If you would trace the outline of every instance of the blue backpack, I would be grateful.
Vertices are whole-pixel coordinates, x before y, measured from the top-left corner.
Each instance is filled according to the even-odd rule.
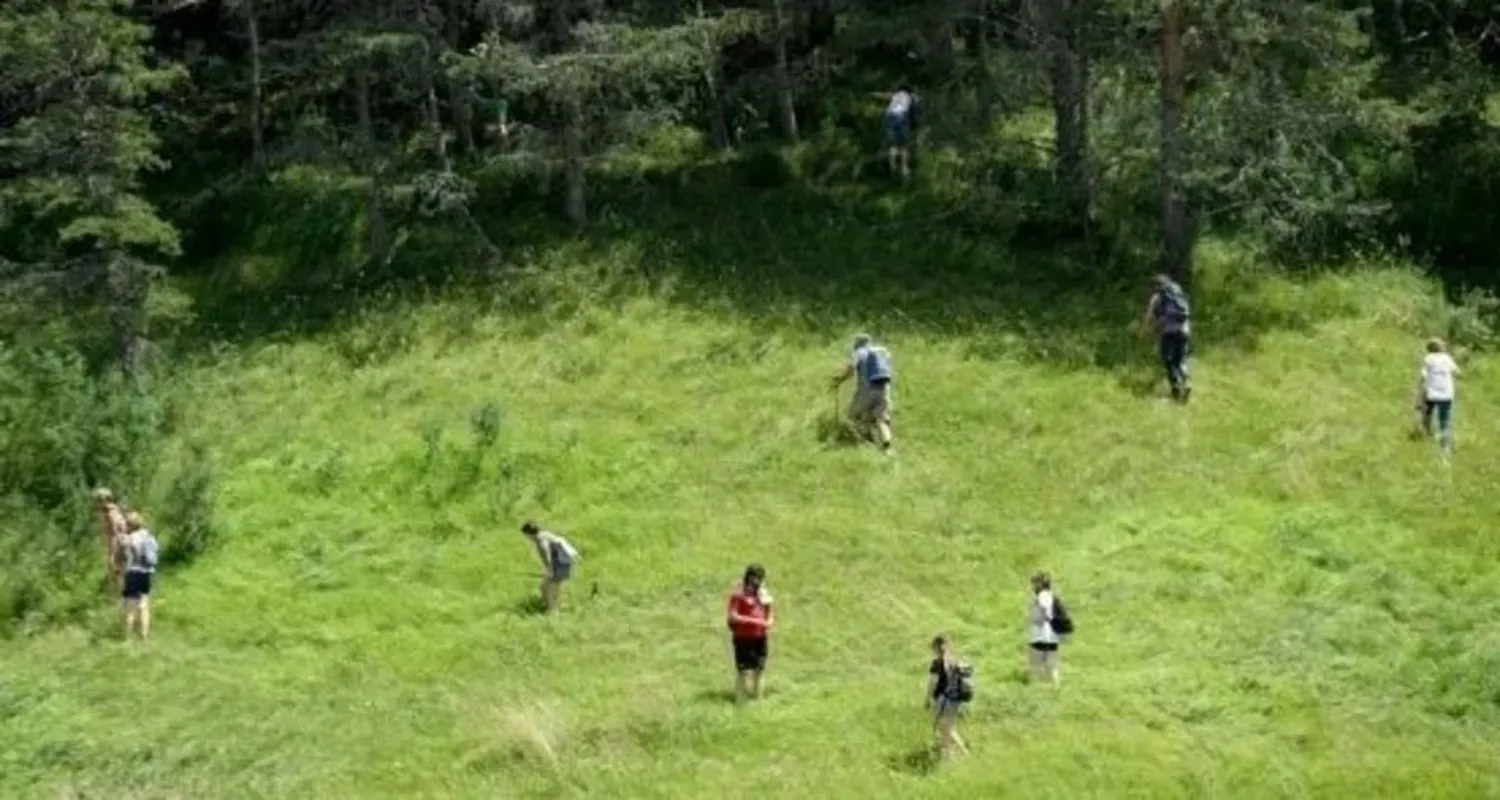
[[[885,348],[878,346],[870,346],[859,362],[860,379],[866,384],[878,381],[890,381],[893,375],[891,356]]]
[[[1181,322],[1190,318],[1190,307],[1188,298],[1179,286],[1174,285],[1160,290],[1156,311],[1158,318],[1175,322]]]

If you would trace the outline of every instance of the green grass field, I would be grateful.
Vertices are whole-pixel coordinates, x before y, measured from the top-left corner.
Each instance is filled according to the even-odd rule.
[[[1179,409],[1149,391],[1156,367],[1125,324],[1140,298],[1120,293],[1094,328],[947,325],[939,318],[836,309],[834,298],[737,308],[666,290],[570,295],[546,313],[458,298],[355,318],[319,335],[266,340],[192,357],[171,383],[187,410],[173,445],[208,444],[219,472],[220,547],[159,581],[157,635],[148,648],[120,644],[106,600],[90,624],[0,643],[0,795],[11,797],[1196,797],[1500,797],[1500,576],[1495,539],[1499,379],[1480,358],[1465,359],[1456,463],[1444,469],[1432,445],[1407,439],[1416,362],[1440,310],[1434,288],[1400,269],[1294,283],[1268,277],[1211,248],[1204,267],[1195,404]],[[885,336],[897,357],[897,458],[828,436],[834,403],[825,386],[857,325]],[[722,603],[740,569],[764,561],[781,610],[766,700],[735,709]],[[920,708],[929,639],[948,631],[978,669],[969,758],[936,769],[925,755],[930,723]],[[1024,684],[1026,576],[1051,569],[1079,624],[1060,691]],[[529,613],[538,570],[517,526],[531,515],[560,528],[585,552],[560,619]],[[514,280],[509,296],[556,299],[565,280],[549,263]],[[579,272],[608,272],[605,255],[571,254]],[[487,413],[499,435],[484,444]]]

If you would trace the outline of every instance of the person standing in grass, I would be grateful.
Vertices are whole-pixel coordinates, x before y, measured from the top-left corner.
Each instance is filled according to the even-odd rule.
[[[123,555],[121,544],[128,531],[125,513],[112,491],[108,488],[100,487],[93,492],[97,509],[100,515],[102,537],[106,555],[107,575],[109,586],[117,592],[122,589]]]
[[[542,529],[536,521],[526,521],[521,528],[522,532],[532,542],[543,565],[544,574],[540,587],[540,595],[544,613],[553,614],[560,609],[560,592],[562,584],[568,580],[580,555],[570,542],[556,533]]]
[[[1460,372],[1458,365],[1448,351],[1448,347],[1442,339],[1435,338],[1428,341],[1420,373],[1417,397],[1422,429],[1426,436],[1431,437],[1433,433],[1433,421],[1436,416],[1439,442],[1444,453],[1451,453],[1453,448],[1452,413],[1456,390],[1456,379]]]
[[[1044,572],[1038,572],[1031,579],[1031,598],[1029,628],[1031,673],[1034,680],[1048,680],[1055,686],[1060,684],[1060,647],[1062,636],[1071,631],[1072,626],[1060,601],[1053,592],[1051,576]]]
[[[127,639],[135,632],[143,642],[149,638],[151,623],[150,599],[158,560],[158,543],[151,531],[145,527],[143,519],[139,513],[131,512],[126,517],[127,534],[121,540],[120,549],[124,556],[123,578],[121,591],[125,633]]]
[[[893,368],[890,354],[886,348],[874,343],[868,334],[859,334],[854,338],[852,358],[834,378],[832,387],[835,391],[852,376],[857,379],[857,387],[849,409],[849,416],[863,436],[869,437],[873,427],[875,440],[884,451],[889,452],[892,445],[891,417]]]
[[[903,83],[890,98],[883,116],[883,122],[888,149],[888,161],[891,173],[904,180],[909,178],[911,170],[910,148],[917,120],[917,97],[908,84]]]
[[[741,705],[748,699],[758,699],[763,695],[765,670],[768,657],[768,645],[769,633],[775,623],[773,600],[765,585],[765,570],[761,565],[753,564],[747,567],[740,583],[728,598],[727,622],[731,635],[736,672],[735,700]]]
[[[1186,293],[1181,286],[1167,275],[1159,274],[1153,280],[1154,288],[1148,303],[1143,323],[1154,328],[1159,340],[1159,355],[1166,372],[1172,398],[1180,403],[1187,403],[1192,392],[1188,360],[1191,353],[1190,304]]]
[[[946,759],[956,754],[968,752],[967,744],[958,730],[958,722],[974,696],[971,682],[972,668],[958,657],[949,636],[939,635],[932,641],[933,659],[930,665],[925,707],[934,712],[934,734],[940,755]]]

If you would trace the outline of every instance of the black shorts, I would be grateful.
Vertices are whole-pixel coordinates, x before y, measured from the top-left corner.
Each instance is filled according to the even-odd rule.
[[[1058,643],[1038,642],[1034,642],[1030,644],[1032,649],[1041,652],[1053,652],[1057,651],[1059,647]]]
[[[149,596],[152,586],[153,573],[134,571],[128,571],[123,574],[122,597],[126,599],[134,599]]]
[[[768,639],[762,638],[760,639],[737,639],[733,640],[735,662],[737,670],[742,672],[749,671],[759,672],[764,671],[768,655]]]

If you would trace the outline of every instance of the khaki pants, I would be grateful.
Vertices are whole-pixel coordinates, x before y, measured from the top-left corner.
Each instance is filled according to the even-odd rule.
[[[849,417],[858,424],[891,423],[892,391],[889,381],[877,384],[861,384],[857,389],[849,407]]]

